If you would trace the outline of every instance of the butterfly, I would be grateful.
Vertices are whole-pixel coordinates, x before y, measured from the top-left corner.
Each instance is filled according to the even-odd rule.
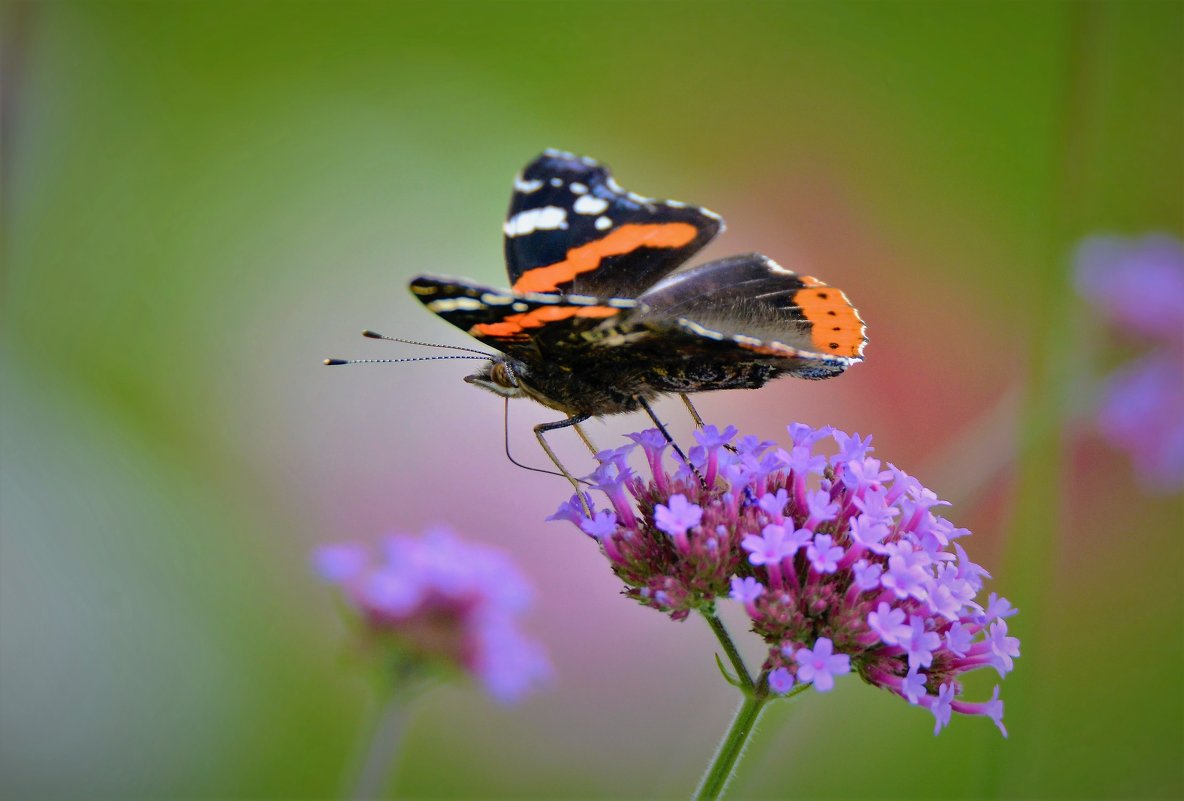
[[[834,377],[861,360],[867,339],[863,321],[844,293],[809,275],[799,275],[754,252],[679,269],[725,227],[719,214],[677,201],[646,198],[618,186],[607,167],[589,158],[549,149],[527,165],[515,179],[509,212],[503,227],[509,290],[487,287],[462,279],[422,275],[411,280],[410,289],[426,308],[497,352],[465,381],[506,398],[526,397],[563,414],[564,419],[535,426],[536,437],[558,468],[580,490],[542,436],[546,432],[574,425],[587,443],[579,424],[593,417],[645,410],[665,433],[649,403],[659,395],[681,394],[697,423],[703,423],[686,396],[701,391],[759,387],[783,375],[816,380]]]

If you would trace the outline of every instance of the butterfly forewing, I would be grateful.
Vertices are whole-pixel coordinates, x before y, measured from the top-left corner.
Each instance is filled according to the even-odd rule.
[[[710,211],[685,204],[642,197],[617,186],[606,167],[588,158],[549,150],[530,163],[515,180],[514,191],[504,228],[506,264],[512,288],[516,292],[569,293],[602,297],[634,298],[700,251],[723,227],[722,219]]]
[[[539,357],[552,340],[561,339],[566,342],[581,342],[583,333],[601,326],[606,322],[638,307],[637,302],[626,299],[600,299],[582,295],[528,294],[511,293],[454,279],[420,276],[412,281],[410,289],[428,309],[482,342],[510,355]]]

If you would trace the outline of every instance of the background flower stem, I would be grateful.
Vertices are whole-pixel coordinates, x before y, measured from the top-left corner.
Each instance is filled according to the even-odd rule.
[[[1047,214],[1045,259],[1047,264],[1031,287],[1034,304],[1029,311],[1032,319],[1041,321],[1044,333],[1035,346],[1021,419],[1017,499],[1008,538],[1003,573],[1008,576],[1014,600],[1024,614],[1015,631],[1030,644],[1047,637],[1048,597],[1057,545],[1062,534],[1065,455],[1062,441],[1068,405],[1065,388],[1073,386],[1071,312],[1074,298],[1067,285],[1067,264],[1074,241],[1086,231],[1091,199],[1091,157],[1098,151],[1099,87],[1101,65],[1106,57],[1106,16],[1110,8],[1098,3],[1079,3],[1065,6],[1063,103],[1050,151],[1059,155],[1052,163]],[[1012,728],[1025,733],[1024,757],[1003,757],[998,745],[991,753],[992,766],[980,791],[983,797],[1004,797],[1023,792],[1048,763],[1039,752],[1049,744],[1040,727],[1046,716],[1037,687],[1053,675],[1039,654],[1009,687]]]
[[[381,702],[370,739],[350,791],[349,797],[358,801],[385,797],[385,791],[390,782],[399,746],[406,729],[409,714],[412,695],[395,689],[388,692]]]

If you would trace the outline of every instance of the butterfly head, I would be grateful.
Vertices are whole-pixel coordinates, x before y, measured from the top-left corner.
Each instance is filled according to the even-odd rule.
[[[465,377],[466,382],[507,398],[521,397],[527,394],[521,380],[526,372],[526,366],[519,361],[502,355],[495,355],[478,371]]]

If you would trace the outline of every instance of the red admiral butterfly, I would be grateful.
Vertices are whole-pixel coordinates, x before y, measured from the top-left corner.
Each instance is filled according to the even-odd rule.
[[[714,212],[670,200],[654,200],[621,189],[604,166],[588,158],[548,149],[517,176],[504,233],[510,292],[434,275],[416,277],[410,291],[430,310],[500,353],[465,381],[506,397],[529,397],[566,415],[566,419],[534,427],[541,445],[573,484],[542,436],[545,431],[576,425],[591,417],[645,409],[653,417],[648,401],[663,394],[739,388],[757,388],[784,374],[816,380],[835,376],[862,359],[866,328],[844,293],[810,276],[797,275],[760,254],[744,254],[675,271],[725,227]]]

